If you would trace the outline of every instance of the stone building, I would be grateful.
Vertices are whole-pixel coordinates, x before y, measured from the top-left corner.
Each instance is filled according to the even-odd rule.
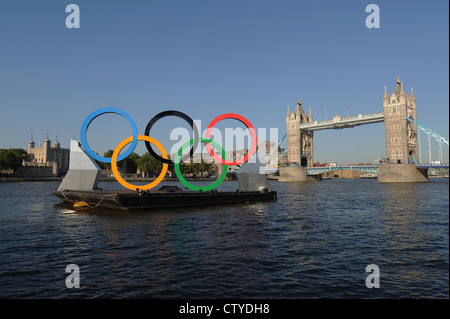
[[[387,156],[390,163],[417,163],[418,157],[417,128],[406,119],[407,116],[417,121],[417,114],[416,101],[412,88],[411,94],[405,93],[402,81],[401,83],[398,77],[394,91],[389,97],[386,86],[383,101],[386,136],[386,146]]]
[[[291,164],[297,164],[301,166],[313,166],[314,161],[313,146],[313,132],[301,131],[299,129],[299,123],[314,122],[310,108],[309,117],[305,112],[299,99],[294,112],[290,113],[289,106],[288,109],[286,118],[287,132],[287,137],[288,149],[287,162]]]
[[[16,170],[14,175],[25,177],[52,177],[61,176],[67,172],[69,168],[69,162],[70,150],[67,148],[61,148],[58,140],[56,139],[52,146],[47,134],[47,137],[42,147],[36,148],[32,136],[28,145],[26,158],[23,162],[21,167]]]

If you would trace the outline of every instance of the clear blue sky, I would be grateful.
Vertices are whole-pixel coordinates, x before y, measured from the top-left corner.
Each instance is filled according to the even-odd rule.
[[[346,115],[345,105],[349,106],[350,114],[381,112],[385,84],[391,95],[398,75],[407,92],[413,87],[418,106],[418,119],[443,134],[449,136],[449,4],[447,0],[422,1],[283,1],[155,0],[137,1],[35,0],[31,1],[1,0],[0,8],[0,148],[26,147],[32,133],[37,145],[39,133],[43,142],[48,131],[52,143],[57,135],[63,147],[68,147],[73,134],[78,140],[83,120],[94,110],[105,106],[121,108],[134,118],[142,135],[151,116],[168,109],[177,109],[202,122],[205,128],[212,119],[226,111],[245,115],[257,128],[279,128],[281,137],[286,131],[285,117],[288,104],[293,110],[299,97],[306,111],[311,107],[315,120],[325,120],[325,108],[329,118],[336,114]],[[363,161],[368,162],[385,155],[384,124],[380,123],[343,130],[320,131],[315,134],[315,160],[344,163]],[[109,115],[95,120],[89,130],[88,139],[93,149],[100,154],[132,134],[129,124],[118,116]],[[70,2],[79,5],[81,12],[81,29],[69,29],[65,27],[66,7]],[[168,136],[171,126],[183,124],[182,120],[167,118],[153,128],[155,136],[169,148]],[[369,29],[365,27],[366,5],[376,3],[380,9],[380,29]],[[145,150],[141,144],[136,150],[141,153]],[[422,149],[422,156],[427,157],[427,149]],[[444,157],[448,162],[448,147]],[[230,119],[226,124],[235,125]]]

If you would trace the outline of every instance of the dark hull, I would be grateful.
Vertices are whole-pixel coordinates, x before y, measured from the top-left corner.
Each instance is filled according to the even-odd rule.
[[[74,203],[83,201],[91,207],[98,207],[123,210],[135,210],[178,207],[199,206],[225,205],[252,202],[274,201],[277,197],[276,191],[268,192],[220,192],[216,191],[204,192],[178,191],[177,192],[155,191],[141,193],[134,191],[121,190],[117,191],[96,190],[90,191],[74,191],[66,190],[64,191],[54,191],[55,195],[67,202]]]

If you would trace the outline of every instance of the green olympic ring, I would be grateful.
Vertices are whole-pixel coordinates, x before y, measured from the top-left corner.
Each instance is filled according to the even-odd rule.
[[[174,164],[175,172],[180,182],[186,187],[192,190],[197,191],[207,191],[211,190],[220,185],[225,178],[227,174],[228,169],[228,165],[224,165],[222,172],[218,179],[213,183],[209,185],[201,187],[189,183],[183,176],[180,169],[180,160],[183,151],[194,143],[194,138],[182,145],[177,154],[175,158]],[[220,151],[223,159],[226,159],[226,155],[224,149],[216,142],[211,139],[201,138],[200,141],[202,143],[209,143]]]

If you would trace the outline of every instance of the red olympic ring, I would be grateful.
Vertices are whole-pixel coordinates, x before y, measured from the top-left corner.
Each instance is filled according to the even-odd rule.
[[[238,120],[244,124],[250,130],[252,141],[252,145],[249,152],[245,155],[242,159],[234,161],[227,161],[217,156],[209,143],[205,143],[207,149],[212,157],[221,164],[235,166],[233,165],[238,165],[247,162],[249,158],[253,155],[256,150],[257,144],[257,136],[256,131],[250,121],[244,117],[238,114],[232,113],[225,113],[215,118],[209,125],[206,131],[205,136],[206,139],[210,139],[211,131],[215,124],[220,121],[224,119],[228,119],[229,118]]]

